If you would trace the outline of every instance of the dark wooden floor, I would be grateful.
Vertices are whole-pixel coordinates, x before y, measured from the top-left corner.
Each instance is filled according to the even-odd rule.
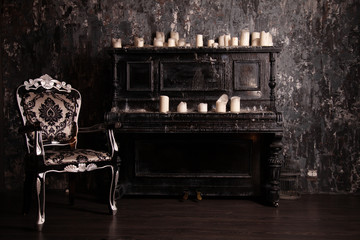
[[[97,201],[93,198],[83,197],[77,200],[74,206],[68,205],[65,194],[59,193],[47,193],[46,218],[46,224],[42,233],[33,231],[35,211],[26,216],[21,215],[21,194],[15,193],[1,193],[0,239],[110,239],[119,239],[123,240],[136,239],[205,239],[209,240],[214,239],[224,240],[233,239],[304,239],[308,240],[313,239],[360,239],[360,196],[342,195],[303,195],[299,200],[281,200],[279,208],[268,207],[248,199],[205,199],[199,202],[188,200],[183,202],[173,198],[124,198],[118,201],[118,215],[114,217],[107,214],[106,205]]]

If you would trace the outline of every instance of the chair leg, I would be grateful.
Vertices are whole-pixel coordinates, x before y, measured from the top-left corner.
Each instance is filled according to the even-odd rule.
[[[37,197],[37,216],[36,227],[38,231],[42,231],[45,220],[45,173],[39,173],[37,177],[36,187]]]
[[[117,168],[115,170],[114,167],[111,167],[111,172],[112,176],[110,185],[109,202],[109,213],[113,215],[116,215],[117,211],[115,195],[115,191],[117,186],[119,176],[119,172]]]

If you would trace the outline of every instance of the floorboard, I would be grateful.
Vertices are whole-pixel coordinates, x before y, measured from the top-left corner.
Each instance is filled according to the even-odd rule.
[[[21,193],[6,192],[1,194],[0,239],[82,239],[111,240],[119,239],[123,240],[142,239],[205,239],[209,240],[254,239],[307,239],[325,239],[329,240],[333,239],[360,240],[360,196],[348,195],[303,195],[299,200],[281,200],[278,208],[268,207],[250,199],[206,198],[201,201],[188,200],[183,202],[173,198],[159,198],[149,197],[123,198],[117,202],[118,212],[116,216],[107,215],[107,206],[92,197],[79,197],[73,206],[68,205],[66,194],[55,192],[47,193],[46,210],[46,221],[43,232],[39,233],[33,230],[35,215],[34,209],[26,216],[21,215]]]

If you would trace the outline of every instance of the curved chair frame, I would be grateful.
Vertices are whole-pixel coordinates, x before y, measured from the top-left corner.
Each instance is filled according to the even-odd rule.
[[[118,146],[114,137],[113,126],[108,126],[101,124],[94,128],[89,128],[84,132],[102,131],[106,131],[109,146],[108,159],[96,161],[73,161],[69,163],[51,164],[46,164],[46,151],[47,147],[67,147],[71,149],[76,149],[77,141],[77,135],[79,130],[78,125],[78,116],[81,104],[81,94],[69,84],[53,79],[48,75],[44,75],[39,78],[29,80],[17,88],[16,93],[18,105],[20,110],[24,126],[19,129],[19,132],[25,134],[27,149],[27,153],[25,159],[25,173],[26,173],[24,185],[24,215],[30,210],[31,195],[32,189],[36,187],[37,213],[37,217],[36,224],[37,230],[41,231],[45,222],[45,178],[48,173],[73,173],[88,172],[106,168],[110,168],[111,172],[111,179],[108,206],[110,214],[115,215],[117,211],[115,196],[115,192],[118,180],[119,174],[118,166],[119,162],[118,151]],[[23,97],[28,92],[38,93],[54,91],[59,94],[64,93],[69,93],[74,92],[78,98],[76,112],[73,117],[74,136],[71,140],[66,142],[48,141],[43,141],[43,130],[40,122],[29,121],[29,118],[24,110]]]

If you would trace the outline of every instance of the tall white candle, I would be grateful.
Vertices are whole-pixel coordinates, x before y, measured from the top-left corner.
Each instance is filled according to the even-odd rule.
[[[176,45],[176,39],[174,38],[169,38],[168,41],[168,47],[175,47]]]
[[[121,48],[122,46],[121,38],[112,38],[112,44],[113,48]]]
[[[203,113],[207,113],[208,109],[208,107],[207,103],[200,103],[198,106],[198,112]]]
[[[239,113],[240,111],[240,97],[235,96],[231,98],[230,112],[231,111],[233,113]]]
[[[165,36],[164,32],[158,32],[157,30],[156,35],[156,39],[162,40],[162,42],[165,42]]]
[[[209,39],[208,42],[207,46],[210,47],[212,47],[215,41],[213,39]]]
[[[260,45],[263,46],[273,46],[272,35],[268,32],[262,31],[260,35]]]
[[[238,46],[238,41],[239,43],[238,38],[239,37],[232,37],[231,42],[231,46]]]
[[[260,46],[260,32],[253,32],[251,35],[251,46]]]
[[[250,34],[248,30],[242,30],[240,40],[240,46],[249,46],[250,42]]]
[[[231,46],[231,36],[232,35],[229,34],[225,35],[225,46]]]
[[[203,35],[199,34],[197,34],[196,39],[196,47],[203,47]]]
[[[178,106],[177,107],[177,112],[182,113],[186,113],[187,111],[187,103],[185,102],[180,102]]]
[[[221,113],[225,113],[226,111],[226,107],[228,100],[228,96],[225,94],[223,94],[216,102],[216,112]]]
[[[169,97],[164,95],[161,95],[160,98],[160,110],[158,110],[162,113],[167,113],[169,110]]]
[[[220,37],[219,35],[219,46],[225,46],[225,35],[221,35]]]

